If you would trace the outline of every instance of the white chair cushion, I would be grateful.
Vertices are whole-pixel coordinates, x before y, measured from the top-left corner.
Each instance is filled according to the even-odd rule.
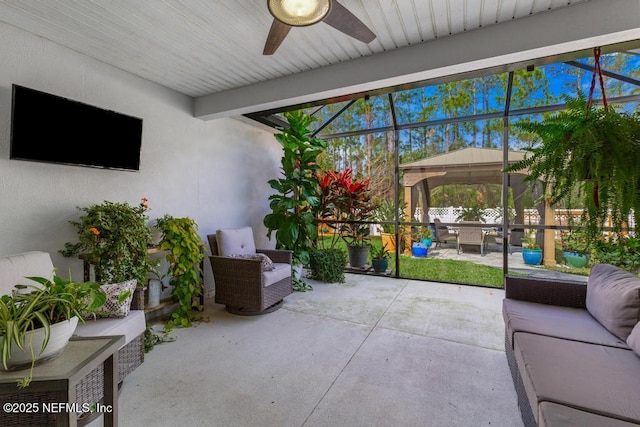
[[[74,334],[83,337],[125,335],[125,345],[144,332],[146,327],[144,310],[131,310],[127,316],[123,318],[101,318],[94,320],[89,318],[85,319],[85,323],[79,322]]]
[[[216,230],[216,234],[219,256],[241,255],[248,254],[256,254],[256,248],[251,227],[249,227],[245,227],[241,228]]]
[[[291,264],[283,263],[274,263],[274,269],[270,271],[262,271],[263,283],[264,287],[269,286],[286,278],[292,276],[292,271]]]
[[[0,257],[0,295],[10,294],[16,284],[34,285],[41,286],[35,282],[25,279],[25,277],[43,277],[50,280],[53,278],[54,268],[49,254],[45,252],[39,252],[33,251],[4,257]]]

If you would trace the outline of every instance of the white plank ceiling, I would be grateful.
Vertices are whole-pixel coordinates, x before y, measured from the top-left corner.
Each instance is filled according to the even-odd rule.
[[[28,31],[99,60],[193,97],[219,92],[415,44],[580,3],[587,0],[339,0],[342,4],[367,24],[378,37],[367,46],[322,23],[310,27],[293,28],[274,56],[262,56],[262,50],[272,19],[263,0],[1,0],[0,5],[0,21]]]

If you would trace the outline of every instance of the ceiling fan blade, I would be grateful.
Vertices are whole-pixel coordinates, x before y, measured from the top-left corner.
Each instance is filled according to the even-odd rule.
[[[329,13],[324,19],[323,21],[338,30],[365,43],[369,43],[377,37],[365,24],[342,5],[335,0],[333,0],[331,6]]]
[[[274,19],[267,38],[263,51],[263,55],[270,55],[274,54],[289,32],[292,27],[279,21]]]

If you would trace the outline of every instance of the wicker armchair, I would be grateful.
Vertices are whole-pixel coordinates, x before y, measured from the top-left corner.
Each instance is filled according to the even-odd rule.
[[[434,238],[436,245],[436,247],[440,244],[451,242],[457,242],[457,233],[450,231],[447,226],[442,225],[440,218],[434,218],[434,226],[435,234]]]
[[[478,224],[477,226],[467,227],[460,227],[458,232],[457,247],[457,252],[459,255],[462,245],[470,246],[479,246],[481,255],[484,255],[484,250],[486,242],[485,239],[485,234],[480,223],[474,222],[461,222],[461,224]]]
[[[284,297],[292,293],[292,252],[281,250],[256,250],[251,227],[236,229],[218,230],[215,235],[207,235],[212,255],[210,259],[215,283],[215,302],[225,305],[228,312],[241,315],[255,315],[269,313],[282,307]],[[257,253],[265,254],[273,263],[274,271],[263,271],[261,259],[251,256]]]

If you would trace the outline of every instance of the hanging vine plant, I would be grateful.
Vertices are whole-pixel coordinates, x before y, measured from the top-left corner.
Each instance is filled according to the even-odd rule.
[[[640,144],[640,115],[617,110],[607,104],[599,63],[599,49],[595,50],[596,65],[588,99],[580,92],[577,97],[565,97],[566,109],[539,122],[521,123],[517,125],[520,129],[537,134],[541,141],[540,145],[526,150],[532,154],[521,161],[511,165],[504,171],[511,172],[528,169],[529,174],[526,180],[530,182],[542,181],[545,195],[552,205],[571,196],[572,189],[579,188],[578,196],[584,207],[582,221],[590,238],[598,238],[611,214],[612,227],[617,231],[622,230],[632,211],[637,224],[640,219]],[[593,91],[597,74],[599,75],[604,107],[595,107],[592,102]]]
[[[196,318],[192,309],[202,309],[196,299],[203,293],[203,286],[200,263],[204,257],[197,225],[191,218],[176,218],[166,215],[156,220],[157,227],[162,231],[162,238],[159,245],[160,249],[166,251],[166,259],[169,264],[170,285],[172,286],[172,296],[178,303],[178,307],[172,314],[165,328],[165,332],[169,331],[175,326],[189,327]]]

